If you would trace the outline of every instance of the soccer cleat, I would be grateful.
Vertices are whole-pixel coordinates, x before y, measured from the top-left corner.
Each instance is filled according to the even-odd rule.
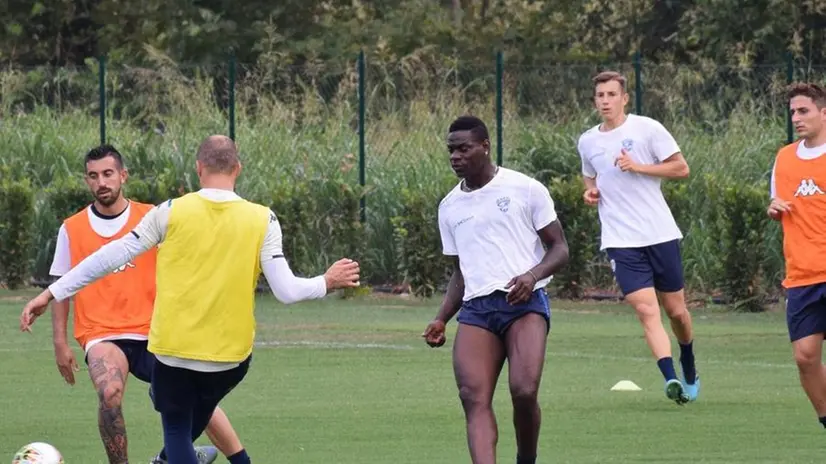
[[[672,379],[667,381],[665,385],[665,392],[667,397],[672,400],[681,405],[686,403],[690,400],[687,394],[686,394],[683,386],[681,382],[677,379]]]
[[[198,464],[210,464],[214,463],[218,456],[218,450],[213,446],[195,446],[195,452]],[[151,460],[149,464],[168,464],[168,461],[160,458],[160,456],[156,456]]]
[[[199,446],[195,448],[196,456],[199,464],[212,464],[217,458],[219,453],[217,449],[213,446]]]
[[[685,383],[685,393],[687,397],[689,402],[693,402],[697,400],[699,394],[700,384],[700,379],[698,374],[695,378],[695,383],[691,384]]]

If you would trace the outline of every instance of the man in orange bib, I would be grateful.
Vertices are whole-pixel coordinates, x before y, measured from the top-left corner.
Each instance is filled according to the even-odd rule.
[[[149,384],[156,357],[146,349],[156,291],[156,248],[140,256],[79,292],[74,298],[74,337],[84,350],[90,376],[99,398],[98,426],[110,464],[128,464],[126,431],[121,406],[128,373]],[[103,145],[92,150],[85,156],[86,182],[95,199],[92,204],[65,220],[58,233],[55,253],[50,273],[55,276],[61,276],[104,245],[130,232],[153,206],[128,200],[123,196],[122,187],[128,176],[121,154],[111,145]],[[67,301],[53,303],[53,336],[56,360],[60,373],[71,386],[75,383],[74,372],[79,369],[67,340],[69,305]],[[217,407],[207,430],[208,437],[228,458],[246,453],[223,410]],[[219,452],[212,446],[195,448],[200,464],[207,464],[215,461]],[[166,464],[165,451],[151,461],[156,464]]]
[[[826,127],[826,90],[818,85],[799,83],[791,86],[788,95],[792,121],[800,139],[780,149],[776,157],[771,182],[771,202],[766,213],[773,219],[781,222],[783,233],[783,250],[786,263],[784,286],[787,290],[786,301],[787,325],[801,384],[822,424],[826,428],[826,367],[821,363],[823,340],[826,333],[826,233]]]

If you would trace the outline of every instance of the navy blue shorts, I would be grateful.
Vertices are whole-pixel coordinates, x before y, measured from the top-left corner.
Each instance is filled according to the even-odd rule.
[[[155,355],[148,351],[148,342],[144,340],[140,340],[119,339],[117,340],[107,340],[100,343],[111,343],[117,346],[124,354],[127,360],[129,368],[129,372],[135,377],[142,381],[147,383],[151,382],[152,374],[156,360]],[[88,354],[85,360],[88,367]]]
[[[786,315],[789,337],[792,342],[810,335],[826,333],[826,282],[811,285],[786,289]]]
[[[684,289],[684,277],[679,239],[671,241],[644,247],[634,248],[610,248],[606,250],[609,258],[616,281],[625,296],[641,289],[653,287],[657,291],[669,293]]]
[[[161,362],[156,362],[152,377],[150,393],[156,411],[160,413],[176,413],[188,410],[192,411],[207,410],[210,414],[225,396],[229,394],[246,376],[251,360],[251,356],[231,370],[216,372],[202,372],[169,366]]]
[[[509,304],[506,300],[507,293],[502,291],[496,291],[489,295],[477,297],[463,303],[457,318],[457,322],[483,328],[502,338],[512,323],[526,314],[535,313],[542,315],[546,322],[546,331],[550,331],[550,306],[547,294],[544,289],[538,289],[533,292],[529,301],[516,305]]]

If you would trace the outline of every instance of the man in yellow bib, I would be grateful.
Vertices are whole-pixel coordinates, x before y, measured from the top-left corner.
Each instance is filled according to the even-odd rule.
[[[241,167],[234,142],[225,136],[210,136],[199,147],[196,164],[201,190],[158,205],[148,213],[131,233],[100,248],[27,304],[21,315],[21,330],[28,330],[34,319],[43,314],[50,300],[63,301],[84,287],[159,244],[156,269],[157,292],[147,348],[158,357],[152,375],[151,385],[155,408],[161,415],[167,459],[171,464],[198,464],[191,443],[202,434],[216,406],[245,376],[249,367],[255,332],[254,292],[260,273],[264,274],[274,295],[284,304],[324,297],[330,290],[359,286],[359,264],[349,259],[338,260],[322,275],[308,279],[294,276],[283,254],[281,230],[276,216],[269,208],[244,200],[233,192]],[[250,458],[245,455],[242,463],[251,463]]]

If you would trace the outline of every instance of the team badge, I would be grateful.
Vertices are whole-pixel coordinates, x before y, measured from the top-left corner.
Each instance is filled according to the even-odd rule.
[[[634,144],[632,139],[624,139],[622,142],[622,146],[624,150],[629,151],[633,149]]]
[[[497,199],[497,205],[502,212],[507,212],[509,208],[510,201],[510,197],[504,197]]]

